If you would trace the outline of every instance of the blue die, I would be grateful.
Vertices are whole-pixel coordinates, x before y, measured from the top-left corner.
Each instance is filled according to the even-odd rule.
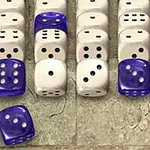
[[[120,94],[127,96],[131,96],[135,97],[140,96],[144,96],[150,93],[150,66],[149,62],[146,61],[141,59],[128,59],[119,63],[118,72],[118,89]]]
[[[0,62],[0,96],[8,97],[11,96],[18,96],[24,94],[26,89],[26,77],[25,66],[24,62],[21,61],[16,59],[1,59]]]
[[[34,24],[34,35],[39,31],[45,29],[59,29],[63,31],[67,34],[68,32],[68,27],[67,20],[66,16],[60,13],[54,12],[44,12],[46,13],[42,13],[36,16]]]
[[[30,114],[28,110],[25,106],[21,105],[16,105],[18,106],[13,106],[5,109],[0,112],[0,129],[4,143],[7,145],[13,145],[17,144],[22,143],[31,139],[34,137],[35,133],[34,125]]]

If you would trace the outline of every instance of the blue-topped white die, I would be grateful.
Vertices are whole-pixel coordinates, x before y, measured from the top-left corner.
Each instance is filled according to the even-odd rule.
[[[68,31],[68,25],[66,16],[60,13],[52,12],[44,12],[46,13],[42,13],[36,16],[34,26],[34,34],[35,34],[39,31],[45,29],[58,29],[64,31],[67,35]]]
[[[13,145],[25,142],[26,141],[30,140],[34,137],[35,133],[34,125],[30,114],[28,110],[25,106],[21,105],[16,105],[18,106],[13,106],[5,109],[0,112],[0,129],[4,143],[7,145]]]

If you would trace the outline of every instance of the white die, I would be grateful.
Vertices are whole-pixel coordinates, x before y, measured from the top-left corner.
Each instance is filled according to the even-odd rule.
[[[101,60],[91,59],[87,59],[89,60],[84,60],[80,62],[77,66],[77,75],[76,79],[77,83],[77,90],[78,94],[82,96],[93,97],[103,96],[107,94],[108,90],[109,75],[108,70],[108,66],[106,62]]]
[[[13,58],[18,59],[23,61],[24,59],[24,54],[25,42],[25,38],[23,32],[19,31],[21,30],[13,29],[3,29],[5,30],[0,30],[0,59],[7,58]]]
[[[76,4],[77,6],[76,5],[77,11],[76,9],[77,13],[76,16],[77,18],[80,14],[90,11],[98,11],[105,14],[106,15],[108,15],[108,0],[78,0]]]
[[[36,0],[35,3],[35,18],[38,14],[46,12],[57,12],[61,13],[65,15],[67,15],[67,4],[66,0]]]
[[[23,15],[24,15],[25,11],[25,0],[1,0],[0,3],[0,12],[17,12]]]
[[[108,17],[104,14],[100,12],[85,12],[87,13],[82,13],[82,14],[78,16],[77,21],[77,33],[84,29],[88,29],[93,28],[101,29],[107,32],[108,34]]]
[[[45,29],[40,31],[36,34],[35,41],[35,48],[34,52],[35,58],[35,62],[37,62],[44,59],[58,59],[64,61],[66,60],[67,52],[67,37],[66,33],[60,30],[56,29]]]
[[[131,58],[140,58],[149,61],[149,57],[150,53],[149,54],[150,42],[150,37],[148,32],[142,29],[127,29],[120,33],[118,47],[118,58],[120,63],[123,60]]]
[[[120,16],[119,21],[119,29],[118,33],[119,33],[126,29],[131,28],[129,29],[137,28],[141,28],[149,32],[150,28],[150,20],[148,15],[144,13],[138,12],[128,12],[130,13],[125,13]]]
[[[0,25],[0,30],[9,28],[13,28],[11,29],[15,28],[22,31],[23,33],[25,29],[25,21],[24,16],[16,12],[2,12],[4,13],[0,13],[0,20],[1,24]]]
[[[135,11],[133,12],[143,12],[147,14],[149,17],[150,13],[150,4],[149,0],[141,0],[143,1],[139,0],[120,0],[119,3],[119,16],[118,14],[119,18],[122,14],[126,13]]]
[[[40,61],[36,64],[35,69],[35,90],[38,95],[46,97],[56,97],[64,95],[66,93],[67,75],[66,66],[64,62],[59,60],[52,60],[46,59],[41,61]]]
[[[108,35],[105,31],[98,29],[90,29],[88,30],[83,30],[77,34],[76,53],[77,62],[79,62],[85,59],[101,59],[106,61],[108,60],[109,46],[109,40]]]

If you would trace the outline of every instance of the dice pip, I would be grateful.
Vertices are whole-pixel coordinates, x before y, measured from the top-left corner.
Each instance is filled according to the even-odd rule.
[[[78,63],[77,68],[76,77],[77,87],[77,91],[79,95],[87,97],[97,97],[106,95],[108,91],[108,83],[109,79],[108,66],[106,62],[102,60],[92,59],[87,59],[89,60],[84,60]]]
[[[35,34],[39,31],[45,29],[58,29],[64,31],[67,35],[68,31],[68,28],[67,19],[65,15],[60,13],[54,12],[44,12],[46,13],[42,13],[36,16],[34,26],[34,34]]]
[[[120,94],[127,96],[131,96],[135,97],[140,96],[144,96],[150,93],[150,64],[146,60],[138,59],[127,59],[119,63],[118,70],[118,90]]]
[[[21,105],[16,105],[18,106],[13,106],[5,109],[0,112],[0,129],[4,143],[7,145],[12,145],[19,144],[32,139],[34,137],[35,133],[34,125],[30,114],[28,110],[25,106]]]
[[[24,62],[21,61],[16,59],[0,59],[0,96],[6,97],[15,96],[19,96],[25,93],[26,85],[26,77],[25,66]]]
[[[47,59],[43,59],[45,60],[42,60],[37,63],[36,62],[35,71],[35,78],[34,76],[35,82],[35,90],[38,95],[45,97],[58,97],[64,95],[66,92],[67,74],[66,64],[62,61],[61,60],[57,60],[53,59],[54,60]]]

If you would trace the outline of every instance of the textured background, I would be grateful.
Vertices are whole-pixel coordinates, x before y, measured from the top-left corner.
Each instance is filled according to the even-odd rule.
[[[37,96],[34,91],[34,80],[33,76],[34,74],[33,47],[34,43],[33,36],[33,19],[34,7],[33,0],[28,0],[27,13],[27,42],[26,52],[27,76],[27,90],[25,95],[21,97],[9,99],[0,98],[0,110],[12,105],[21,104],[26,105],[29,109],[35,122],[36,132],[36,137],[32,141],[16,147],[12,147],[12,149],[21,150],[150,150],[150,104],[149,97],[139,98],[125,98],[117,93],[117,17],[117,0],[110,0],[110,52],[110,88],[107,96],[98,98],[84,98],[77,95],[75,88],[75,71],[76,67],[75,56],[75,0],[68,0],[69,36],[69,44],[68,67],[69,78],[67,95],[65,97],[57,98],[42,98]],[[10,148],[4,146],[4,145],[0,137],[0,150],[6,150]]]

